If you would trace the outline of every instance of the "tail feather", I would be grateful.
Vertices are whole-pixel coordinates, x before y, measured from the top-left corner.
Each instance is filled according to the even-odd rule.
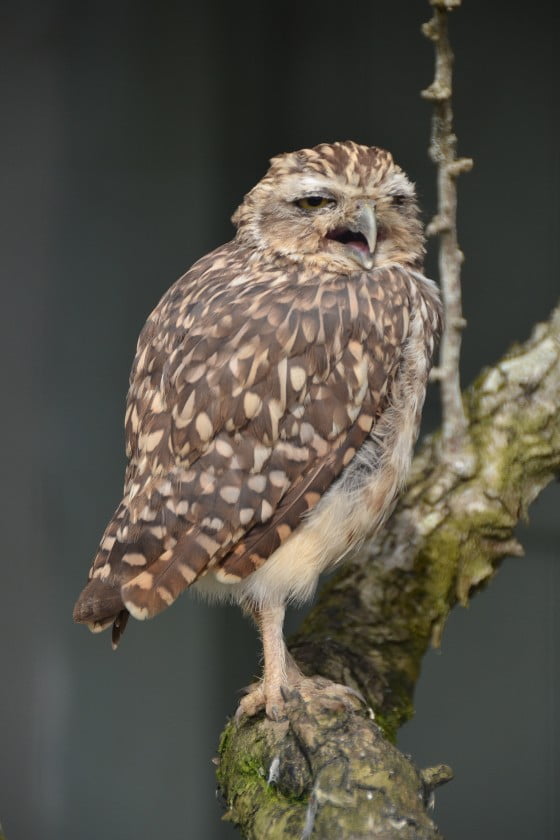
[[[115,618],[119,612],[124,609],[120,586],[93,577],[87,584],[80,595],[74,607],[73,614],[74,621],[79,623],[92,624],[99,622],[105,623]]]
[[[112,632],[112,646],[113,650],[116,650],[128,622],[129,614],[128,610],[123,609],[116,617],[113,623]]]
[[[74,607],[73,618],[75,622],[86,624],[93,633],[101,632],[112,625],[112,648],[116,649],[126,627],[129,614],[123,603],[120,586],[95,578],[90,580],[80,595]]]

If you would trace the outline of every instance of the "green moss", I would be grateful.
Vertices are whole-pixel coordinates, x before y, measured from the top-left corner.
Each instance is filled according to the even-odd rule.
[[[234,725],[234,721],[229,721],[221,734],[219,744],[218,751],[220,756],[227,752],[228,743],[233,731]]]
[[[394,707],[385,712],[380,712],[375,714],[375,720],[383,732],[388,741],[393,744],[396,744],[398,729],[407,721],[413,717],[414,713],[414,708],[411,700],[403,697],[403,702],[396,703]]]
[[[299,836],[307,805],[307,796],[295,794],[298,788],[286,790],[268,782],[268,772],[273,758],[285,745],[285,729],[264,720],[254,720],[240,725],[230,722],[222,734],[219,750],[220,760],[217,771],[218,783],[226,798],[227,810],[224,819],[243,825],[248,838]]]

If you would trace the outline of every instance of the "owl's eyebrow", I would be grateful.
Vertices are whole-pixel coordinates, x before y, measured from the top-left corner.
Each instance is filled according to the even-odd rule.
[[[309,189],[301,190],[296,194],[294,195],[294,199],[317,196],[323,198],[332,200],[336,200],[336,195],[330,190],[323,188],[316,188],[314,189]]]
[[[293,199],[299,198],[307,196],[318,195],[328,198],[335,198],[332,187],[332,183],[326,179],[309,175],[298,175],[297,177],[291,178],[287,185],[291,194]]]
[[[414,186],[405,177],[404,179],[400,173],[393,176],[390,180],[387,186],[387,194],[390,196],[399,195],[403,195],[408,198],[414,198],[415,194]]]

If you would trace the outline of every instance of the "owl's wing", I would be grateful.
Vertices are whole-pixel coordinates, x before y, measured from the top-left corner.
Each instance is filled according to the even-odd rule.
[[[210,569],[224,582],[236,582],[253,572],[289,535],[358,451],[386,404],[408,330],[410,306],[406,273],[397,267],[343,277],[334,275],[252,269],[226,246],[198,264],[168,292],[151,315],[141,335],[131,377],[126,423],[129,464],[124,499],[107,529],[91,572],[92,579],[76,606],[75,618],[102,627],[124,607],[138,618],[150,617],[170,605],[185,588]]]

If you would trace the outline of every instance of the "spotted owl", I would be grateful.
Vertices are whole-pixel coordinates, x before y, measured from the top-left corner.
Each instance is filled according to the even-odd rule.
[[[255,617],[264,647],[264,677],[241,702],[239,713],[251,714],[264,707],[270,718],[282,716],[285,690],[304,680],[283,641],[284,610],[289,602],[304,602],[313,595],[320,574],[332,568],[378,530],[391,511],[405,479],[418,430],[432,355],[441,327],[441,306],[436,286],[422,274],[424,241],[413,185],[385,149],[339,141],[273,157],[264,178],[248,193],[233,216],[236,236],[194,264],[164,295],[142,329],[131,373],[125,420],[127,466],[123,498],[105,531],[86,584],[74,608],[74,618],[96,632],[112,625],[113,647],[118,644],[128,618],[149,619],[172,604],[189,587],[215,599],[233,599]]]

